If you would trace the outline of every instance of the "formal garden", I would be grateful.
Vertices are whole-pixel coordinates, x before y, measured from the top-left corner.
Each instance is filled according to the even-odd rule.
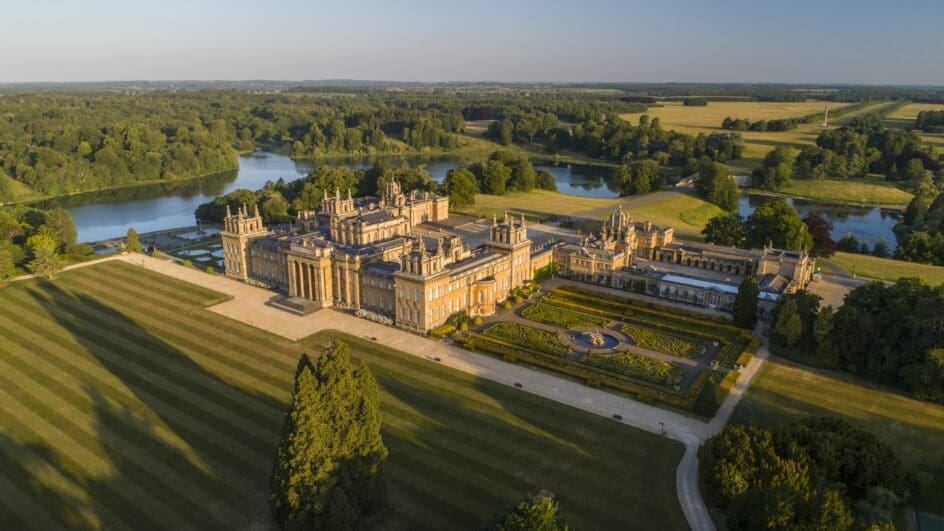
[[[635,399],[711,417],[736,381],[739,372],[761,344],[749,331],[736,327],[727,317],[702,314],[589,288],[567,285],[544,292],[525,302],[520,296],[513,305],[505,305],[498,315],[479,323],[471,323],[454,336],[455,342],[468,349],[498,356],[511,363],[522,363],[582,381],[588,385],[630,395]]]

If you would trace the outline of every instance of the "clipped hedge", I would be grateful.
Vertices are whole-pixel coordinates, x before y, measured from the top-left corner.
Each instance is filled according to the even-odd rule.
[[[522,316],[529,319],[568,329],[580,326],[586,326],[609,327],[612,321],[599,317],[585,314],[555,306],[541,303],[537,303],[526,308],[521,312]]]
[[[628,395],[641,402],[650,404],[655,403],[691,412],[696,399],[708,382],[708,376],[712,371],[701,371],[686,391],[678,391],[656,388],[653,383],[609,370],[603,367],[593,366],[556,357],[551,357],[546,353],[506,342],[478,334],[471,334],[470,337],[458,338],[457,343],[467,349],[495,355],[511,363],[522,362],[550,370],[581,381],[591,387],[608,389]]]
[[[557,333],[506,321],[500,321],[490,326],[482,333],[486,336],[493,337],[526,347],[535,348],[544,352],[561,356],[567,354],[568,348],[559,341]]]
[[[624,352],[615,354],[603,355],[593,355],[585,357],[582,362],[591,365],[604,367],[618,373],[625,374],[662,385],[671,385],[678,384],[684,376],[684,372],[680,367],[666,362],[630,352]]]
[[[647,327],[643,327],[633,324],[626,324],[621,327],[621,331],[632,338],[635,345],[644,348],[680,357],[693,359],[705,354],[707,347],[701,342],[662,333]]]

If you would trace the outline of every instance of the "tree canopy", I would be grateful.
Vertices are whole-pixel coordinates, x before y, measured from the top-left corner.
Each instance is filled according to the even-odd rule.
[[[336,340],[332,347],[321,356],[316,366],[304,355],[299,362],[290,406],[285,418],[270,485],[268,497],[276,521],[284,529],[355,529],[361,518],[378,511],[383,505],[383,484],[380,472],[388,453],[380,437],[379,390],[365,363],[351,364],[345,343]]]
[[[888,525],[904,488],[900,462],[892,449],[869,432],[856,428],[842,420],[831,418],[809,418],[771,430],[741,425],[729,425],[718,435],[707,440],[699,450],[699,471],[707,500],[722,511],[728,530],[775,529],[823,529],[838,530]]]

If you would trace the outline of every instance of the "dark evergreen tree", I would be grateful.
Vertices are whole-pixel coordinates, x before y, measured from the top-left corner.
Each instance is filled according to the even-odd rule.
[[[742,328],[753,329],[757,320],[758,301],[760,292],[758,284],[755,278],[751,276],[747,276],[742,282],[739,287],[738,292],[733,304],[732,313],[735,323]]]
[[[315,368],[305,355],[299,361],[291,403],[284,422],[268,496],[276,522],[284,529],[294,530],[309,529],[355,529],[361,517],[378,511],[382,505],[383,487],[380,469],[388,453],[380,437],[379,389],[363,361],[352,368],[345,344],[336,340],[331,349],[323,354]]]
[[[871,254],[874,256],[882,258],[887,258],[891,256],[891,252],[887,242],[882,236],[875,244],[872,249]]]

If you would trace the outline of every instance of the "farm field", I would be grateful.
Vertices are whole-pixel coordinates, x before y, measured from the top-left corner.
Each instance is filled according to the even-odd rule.
[[[125,529],[268,528],[265,488],[298,357],[303,351],[314,355],[336,335],[349,342],[352,354],[367,361],[382,390],[383,437],[391,453],[386,465],[391,512],[369,525],[374,528],[478,528],[495,512],[522,497],[545,489],[554,493],[569,524],[580,529],[626,528],[685,529],[674,486],[675,470],[683,451],[681,444],[350,336],[328,331],[294,343],[203,309],[224,299],[219,294],[121,263],[108,262],[63,273],[53,284],[28,280],[0,289],[0,451],[0,528],[101,528]]]
[[[663,107],[652,107],[645,113],[623,114],[623,118],[635,123],[642,114],[647,114],[652,118],[659,117],[663,128],[693,134],[719,132],[726,132],[720,127],[724,117],[743,118],[753,120],[797,117],[820,112],[827,106],[834,110],[847,105],[830,102],[815,101],[797,102],[712,102],[705,107],[683,106],[681,102],[665,102]],[[804,145],[813,144],[817,135],[823,130],[820,124],[800,124],[793,131],[779,132],[759,132],[745,131],[741,133],[745,143],[743,158],[730,161],[729,165],[737,169],[750,169],[759,166],[764,156],[777,145],[784,144],[799,148]]]
[[[944,283],[944,267],[910,262],[853,253],[839,252],[825,260],[841,267],[851,274],[855,273],[859,276],[892,281],[905,277],[911,277],[918,276],[933,284]]]
[[[731,421],[770,427],[810,416],[836,416],[847,420],[880,436],[893,447],[909,468],[925,471],[935,478],[931,488],[918,499],[918,506],[939,513],[944,504],[944,451],[940,443],[944,438],[944,406],[914,400],[894,391],[842,373],[811,368],[771,356],[754,379],[734,413]]]
[[[523,213],[532,218],[547,220],[551,215],[586,217],[601,220],[607,218],[618,205],[622,204],[624,208],[634,219],[651,221],[655,223],[674,227],[676,236],[691,240],[702,240],[701,231],[709,219],[723,213],[721,209],[694,196],[679,192],[657,192],[645,195],[617,198],[597,198],[583,197],[543,190],[534,190],[530,192],[510,192],[500,196],[483,194],[476,195],[476,203],[470,207],[461,208],[456,211],[481,217],[490,218],[493,214],[500,215],[506,210],[512,213]]]
[[[906,207],[913,197],[913,194],[897,186],[877,180],[807,180],[793,179],[790,184],[779,191],[777,195],[798,198],[805,198],[828,202],[881,205]],[[747,193],[766,193],[762,190],[748,189]]]
[[[884,123],[888,127],[893,127],[905,129],[913,129],[917,115],[920,111],[939,111],[944,110],[944,104],[916,103],[910,103],[901,107],[894,112],[885,117]],[[935,134],[917,132],[925,142],[940,149],[944,149],[944,134]]]

